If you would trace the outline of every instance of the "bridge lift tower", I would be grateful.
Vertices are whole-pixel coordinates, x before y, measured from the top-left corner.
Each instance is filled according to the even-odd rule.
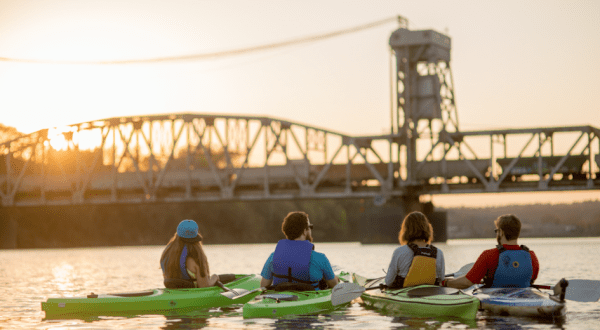
[[[446,213],[434,211],[431,203],[422,204],[419,199],[422,183],[417,180],[417,172],[422,161],[444,159],[451,145],[439,141],[446,141],[445,133],[458,133],[458,118],[455,104],[454,89],[450,64],[451,41],[448,36],[432,30],[413,31],[408,29],[405,19],[398,18],[402,27],[392,33],[389,42],[392,51],[395,56],[395,99],[391,117],[392,122],[391,131],[398,152],[397,157],[399,172],[396,184],[404,193],[400,200],[387,206],[373,209],[364,216],[361,222],[362,243],[393,243],[402,217],[412,211],[420,210],[426,213],[432,223],[436,238],[442,241],[446,241]],[[436,154],[433,149],[441,145],[444,149]],[[423,150],[430,151],[425,157],[419,157]]]
[[[400,185],[410,186],[415,184],[415,170],[417,163],[417,157],[418,147],[424,144],[428,144],[431,150],[444,139],[444,134],[458,132],[459,128],[454,93],[454,87],[450,65],[451,41],[448,36],[432,30],[411,31],[406,28],[401,28],[392,33],[389,43],[396,57],[396,104],[395,113],[392,113],[392,133],[399,137],[398,157],[405,179],[400,181]],[[434,158],[434,154],[430,153],[427,157]]]

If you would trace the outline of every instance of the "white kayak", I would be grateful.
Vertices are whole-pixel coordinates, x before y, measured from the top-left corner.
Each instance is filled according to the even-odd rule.
[[[543,292],[536,288],[531,287],[525,288],[481,288],[481,285],[476,285],[468,289],[464,290],[464,292],[478,298],[481,304],[480,308],[493,314],[502,315],[536,317],[560,317],[565,315],[566,311],[566,304],[565,300],[553,295]]]

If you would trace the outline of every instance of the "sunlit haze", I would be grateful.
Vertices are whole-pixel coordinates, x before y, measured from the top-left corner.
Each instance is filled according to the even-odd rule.
[[[434,29],[452,37],[452,66],[460,129],[467,130],[502,128],[591,125],[600,128],[600,108],[596,96],[600,88],[600,28],[600,1],[512,1],[490,2],[468,1],[358,1],[340,0],[318,1],[233,0],[175,1],[76,1],[72,0],[24,1],[2,0],[0,6],[0,122],[27,133],[46,128],[117,116],[188,112],[271,116],[353,135],[374,135],[390,132],[390,53],[388,39],[398,25],[394,23],[328,40],[218,59],[130,64],[77,64],[68,62],[116,61],[182,56],[232,50],[278,42],[339,30],[399,15],[408,19],[410,29]],[[453,196],[434,196],[434,204],[443,206],[519,202],[555,203],[559,200],[600,200],[599,192],[574,193]]]

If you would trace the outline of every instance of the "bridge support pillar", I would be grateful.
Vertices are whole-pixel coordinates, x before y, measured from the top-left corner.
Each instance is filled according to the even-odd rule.
[[[17,245],[18,225],[17,216],[18,212],[12,208],[4,208],[0,207],[0,249],[14,249],[18,247]]]
[[[359,220],[359,238],[362,244],[399,244],[398,236],[404,217],[411,212],[416,211],[422,212],[427,216],[431,223],[434,231],[434,242],[445,242],[447,239],[447,232],[446,228],[447,218],[446,212],[435,212],[432,203],[420,203],[417,195],[391,200],[381,206],[369,205],[365,205],[360,208],[363,210],[362,216]],[[369,203],[365,200],[360,203],[367,204]]]

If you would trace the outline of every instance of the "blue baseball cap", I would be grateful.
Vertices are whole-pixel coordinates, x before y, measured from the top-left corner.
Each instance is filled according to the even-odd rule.
[[[198,226],[196,222],[192,220],[184,220],[179,223],[177,230],[177,235],[184,241],[188,243],[194,243],[202,240],[202,238],[198,232]]]

